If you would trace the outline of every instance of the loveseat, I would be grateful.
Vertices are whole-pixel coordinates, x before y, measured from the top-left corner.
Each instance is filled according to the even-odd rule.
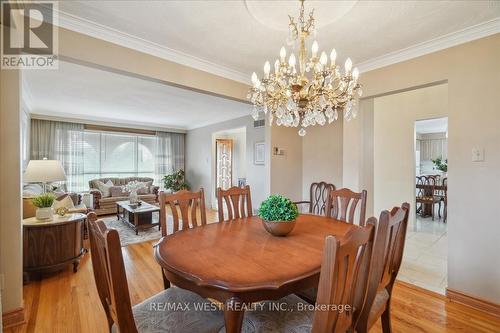
[[[123,186],[128,184],[129,182],[136,181],[145,183],[145,187],[138,191],[138,195],[139,199],[152,204],[158,202],[159,187],[152,184],[154,179],[146,177],[129,177],[127,178],[108,178],[94,179],[89,181],[90,192],[93,196],[93,205],[94,210],[97,215],[113,214],[117,214],[116,202],[121,201],[128,200],[128,194],[122,188]],[[100,185],[103,190],[102,184],[107,184],[109,181],[113,184],[109,189],[109,193],[104,193],[99,188]]]

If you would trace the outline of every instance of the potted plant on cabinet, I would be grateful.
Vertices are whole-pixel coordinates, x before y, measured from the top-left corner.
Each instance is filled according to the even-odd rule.
[[[264,228],[270,233],[275,236],[285,236],[292,231],[295,225],[295,221],[299,214],[297,206],[289,199],[280,195],[272,195],[263,201],[259,209],[258,213],[263,222]]]
[[[36,214],[35,214],[37,219],[40,220],[49,220],[53,218],[53,213],[52,206],[55,199],[55,196],[51,193],[44,193],[42,194],[37,196],[32,199],[32,202],[35,207],[37,207]]]

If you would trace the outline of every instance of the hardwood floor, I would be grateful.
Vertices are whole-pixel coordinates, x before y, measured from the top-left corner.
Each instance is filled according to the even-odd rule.
[[[73,273],[71,267],[60,273],[46,276],[40,281],[34,281],[24,287],[24,296],[26,316],[28,320],[26,324],[5,330],[6,333],[23,332],[89,332],[94,333],[107,332],[107,322],[96,291],[89,254],[83,258],[78,273]],[[392,325],[395,333],[402,332],[500,332],[500,318],[488,315],[463,305],[449,302],[445,297],[419,289],[403,283],[396,283],[393,294],[392,309]],[[129,291],[134,305],[162,290],[163,286],[160,270],[153,257],[152,245],[155,241],[127,246],[123,248],[123,253],[129,285]],[[207,211],[207,221],[215,221],[217,216],[215,211]],[[380,322],[370,332],[381,332]]]

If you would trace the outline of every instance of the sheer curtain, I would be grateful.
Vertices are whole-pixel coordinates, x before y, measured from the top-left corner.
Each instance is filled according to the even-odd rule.
[[[175,172],[181,169],[184,170],[185,166],[184,162],[185,160],[185,134],[161,132],[156,132],[156,141],[155,164],[155,183],[163,188],[163,182],[162,180],[165,175]]]
[[[83,169],[84,125],[80,124],[45,120],[36,119],[32,119],[31,124],[30,147],[31,151],[30,155],[31,159],[39,160],[44,158],[58,160],[62,163],[64,169],[67,177],[66,186],[68,191],[81,191],[85,189]]]

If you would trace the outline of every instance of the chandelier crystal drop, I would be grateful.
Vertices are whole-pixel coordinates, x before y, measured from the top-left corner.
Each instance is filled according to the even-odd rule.
[[[352,60],[348,57],[342,70],[336,63],[337,53],[334,48],[328,56],[323,50],[318,56],[319,46],[316,40],[312,41],[310,57],[306,45],[307,40],[311,35],[316,36],[314,9],[310,12],[307,19],[304,14],[304,1],[300,0],[301,4],[299,17],[297,21],[289,15],[289,35],[287,39],[287,45],[292,46],[297,43],[298,54],[291,53],[287,58],[287,51],[284,46],[280,49],[279,58],[275,60],[273,66],[274,72],[271,72],[271,63],[266,61],[263,68],[264,76],[260,80],[255,72],[251,76],[252,87],[247,96],[253,104],[252,117],[257,120],[260,112],[269,113],[269,122],[271,126],[275,118],[276,126],[299,127],[298,135],[305,136],[307,126],[322,125],[338,120],[338,112],[343,112],[344,119],[349,120],[356,117],[356,99],[363,94],[359,82],[359,70],[353,67]]]

